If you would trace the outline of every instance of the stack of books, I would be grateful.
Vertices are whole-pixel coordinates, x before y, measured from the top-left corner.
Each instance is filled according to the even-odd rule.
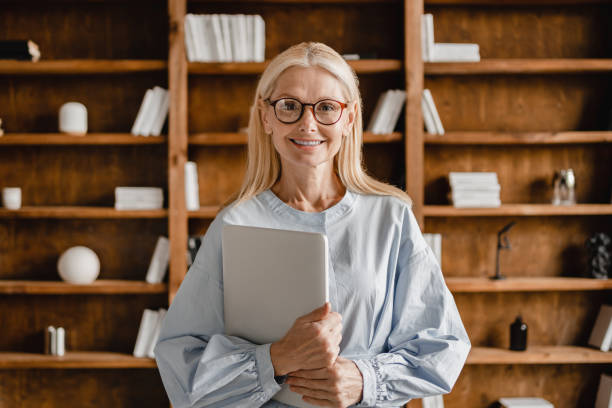
[[[219,14],[206,15],[187,14],[185,20],[185,40],[187,57],[190,62],[263,62],[265,58],[265,23],[261,15],[249,15],[239,14],[235,15]]]
[[[451,189],[451,198],[454,206],[458,208],[475,207],[498,207],[501,205],[500,194],[500,186],[495,172],[450,172],[449,178]]]
[[[554,408],[553,404],[546,400],[541,398],[524,398],[519,397],[515,398],[500,398],[499,401],[501,407],[508,408]]]
[[[421,33],[422,53],[423,61],[428,62],[475,62],[480,61],[479,44],[461,43],[434,43],[434,37],[433,14],[423,14],[421,21]]]
[[[169,262],[169,239],[163,236],[159,236],[152,256],[150,262],[145,279],[149,283],[161,283],[165,276]]]
[[[406,92],[403,90],[389,90],[380,95],[368,126],[367,131],[377,134],[388,134],[393,132],[397,124],[406,99]]]
[[[435,255],[439,265],[441,265],[442,245],[442,235],[438,233],[423,233],[423,236],[426,242],[431,249],[434,254]]]
[[[150,210],[161,209],[163,206],[163,191],[161,188],[149,187],[115,187],[115,210]]]
[[[155,87],[147,90],[143,98],[142,102],[131,130],[132,135],[151,136],[160,136],[164,124],[169,111],[169,91],[158,86]]]
[[[423,119],[427,132],[431,134],[436,134],[443,135],[445,132],[439,115],[431,93],[429,89],[424,89],[423,92],[421,104]]]
[[[588,341],[588,344],[597,348],[605,352],[610,351],[612,344],[612,305],[602,305],[599,312]]]
[[[35,62],[39,61],[41,54],[38,45],[30,40],[0,40],[0,59],[19,60],[25,60]]]
[[[167,311],[166,309],[161,308],[158,310],[145,309],[142,316],[133,353],[133,356],[141,358],[144,357],[155,358],[154,349],[160,333],[163,320]]]

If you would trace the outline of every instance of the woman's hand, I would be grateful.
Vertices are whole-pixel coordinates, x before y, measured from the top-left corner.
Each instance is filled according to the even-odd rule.
[[[297,319],[284,337],[279,341],[271,345],[270,353],[276,376],[283,375],[299,370],[310,370],[333,366],[340,351],[339,346],[342,336],[341,315],[336,312],[331,312],[331,306],[328,301],[325,305]]]
[[[335,364],[330,368],[324,368],[316,370],[301,370],[290,374],[286,381],[290,386],[291,390],[302,395],[305,402],[315,405],[327,407],[346,407],[358,403],[362,400],[363,384],[363,379],[360,371],[354,362],[342,357],[338,357]]]

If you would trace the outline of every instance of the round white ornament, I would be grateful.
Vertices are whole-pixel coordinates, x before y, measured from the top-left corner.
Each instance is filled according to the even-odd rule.
[[[59,113],[59,128],[60,132],[76,135],[86,135],[88,126],[87,121],[87,110],[84,105],[78,102],[68,102],[61,106]]]
[[[77,246],[67,249],[60,257],[57,266],[60,277],[66,282],[76,284],[88,284],[94,282],[99,275],[100,267],[100,260],[94,251],[87,247],[83,246]]]

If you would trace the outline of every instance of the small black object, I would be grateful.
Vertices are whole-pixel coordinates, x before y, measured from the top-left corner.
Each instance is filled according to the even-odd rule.
[[[490,278],[496,280],[502,280],[506,277],[502,275],[500,271],[500,250],[505,249],[511,249],[510,243],[508,239],[504,234],[508,232],[517,222],[513,221],[503,227],[498,233],[497,247],[496,254],[496,270],[495,275]]]
[[[612,241],[608,235],[600,232],[594,234],[586,240],[585,245],[588,252],[588,272],[591,277],[601,279],[606,279],[609,277],[612,266],[612,261],[610,244]]]
[[[510,326],[510,350],[521,351],[526,350],[527,346],[527,325],[522,321],[522,317],[519,315],[514,322]]]
[[[288,376],[289,375],[282,375],[280,376],[274,376],[275,381],[280,385],[284,384]]]

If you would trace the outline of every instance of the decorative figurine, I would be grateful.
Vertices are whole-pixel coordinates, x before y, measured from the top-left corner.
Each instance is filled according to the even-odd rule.
[[[612,263],[611,264],[610,244],[612,240],[606,233],[595,233],[586,240],[585,244],[588,254],[589,275],[598,279],[607,279],[609,275]]]
[[[573,169],[569,168],[570,169],[565,169],[555,172],[553,179],[553,192],[552,205],[576,205],[575,193],[576,181]]]
[[[507,236],[503,235],[507,232],[517,223],[513,221],[503,227],[498,233],[496,256],[496,271],[495,275],[490,278],[496,280],[502,280],[506,277],[502,275],[500,271],[500,250],[505,249],[511,249],[511,246]],[[503,237],[503,244],[502,241],[502,235]]]
[[[78,102],[68,102],[61,106],[59,113],[59,128],[60,132],[78,136],[82,136],[86,134],[88,129],[87,114],[87,110],[85,106]]]

